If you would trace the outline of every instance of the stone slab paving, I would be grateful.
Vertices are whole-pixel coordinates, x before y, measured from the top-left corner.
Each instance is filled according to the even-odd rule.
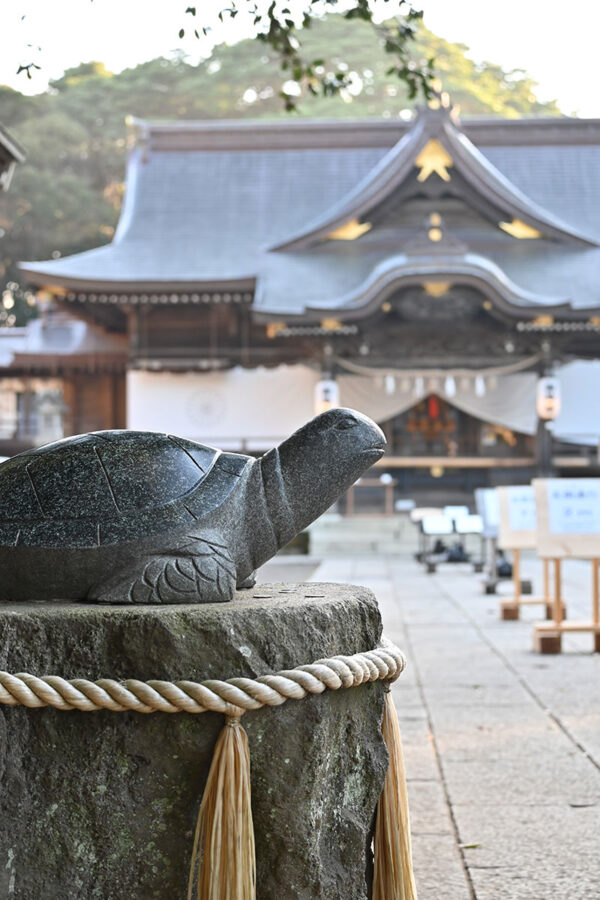
[[[592,653],[590,635],[570,635],[564,639],[564,652],[557,656],[539,656],[532,651],[532,624],[542,616],[542,607],[525,607],[518,622],[501,622],[498,613],[499,597],[483,594],[478,576],[465,566],[441,566],[435,575],[427,575],[417,563],[406,557],[361,557],[324,559],[312,578],[321,581],[349,581],[369,586],[379,598],[387,635],[407,652],[410,666],[393,689],[404,740],[411,808],[415,868],[420,900],[598,900],[600,893],[600,655]],[[590,567],[582,562],[565,563],[564,584],[569,618],[590,618]],[[522,577],[531,577],[538,592],[541,587],[541,563],[525,556]],[[502,584],[500,593],[510,593],[510,583]]]

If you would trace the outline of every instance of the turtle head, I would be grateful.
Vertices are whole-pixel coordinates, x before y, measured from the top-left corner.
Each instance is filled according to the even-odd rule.
[[[335,500],[357,480],[359,476],[383,455],[386,443],[385,436],[379,427],[365,415],[350,409],[336,408],[325,412],[314,418],[279,446],[278,453],[284,492],[294,519],[297,532],[304,528],[330,507]]]

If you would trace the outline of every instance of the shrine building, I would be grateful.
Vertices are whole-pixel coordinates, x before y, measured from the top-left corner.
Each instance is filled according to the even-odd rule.
[[[406,122],[399,120],[307,121],[134,122],[135,141],[129,160],[124,205],[113,243],[66,258],[20,264],[24,278],[53,305],[39,334],[60,316],[85,322],[87,339],[115,352],[111,360],[113,413],[105,402],[96,424],[93,399],[87,407],[86,428],[118,426],[166,431],[233,450],[263,452],[313,415],[325,396],[365,412],[381,424],[389,439],[388,453],[381,463],[411,495],[443,488],[447,495],[480,486],[529,480],[551,456],[555,470],[570,475],[596,472],[600,425],[600,271],[600,121],[571,118],[463,120],[441,99]],[[557,373],[562,386],[562,411],[550,433],[537,419],[535,394],[539,375]],[[63,394],[64,434],[75,426],[73,383]],[[94,378],[106,377],[106,352],[98,369],[87,372],[92,398]],[[15,373],[8,364],[0,370],[0,384]]]

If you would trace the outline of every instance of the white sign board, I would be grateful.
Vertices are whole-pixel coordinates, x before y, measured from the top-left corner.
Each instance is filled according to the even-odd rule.
[[[533,487],[529,486],[521,487],[508,487],[508,514],[510,527],[512,531],[531,531],[535,530],[537,525],[536,514],[535,497]]]
[[[443,514],[455,520],[458,518],[469,514],[469,507],[467,506],[450,505],[443,507]]]
[[[551,534],[600,534],[600,479],[553,479],[546,482],[548,504],[549,526]]]
[[[498,529],[500,517],[499,510],[498,495],[495,488],[479,488],[475,490],[475,498],[477,513],[481,516],[483,523],[483,535],[487,538],[496,538],[498,535]]]
[[[498,536],[498,542],[501,549],[517,550],[536,549],[536,508],[534,487],[527,485],[521,486],[497,487],[500,518]]]
[[[538,541],[539,553],[544,556],[559,558],[569,557],[590,558],[600,558],[600,479],[584,478],[556,479],[541,479],[534,481],[539,512]]]
[[[444,515],[426,515],[421,521],[421,527],[424,534],[433,536],[442,535],[448,535],[453,533],[454,529],[454,523],[452,519]]]
[[[457,534],[465,535],[472,534],[483,534],[483,522],[481,516],[477,514],[468,514],[455,520],[455,529]]]

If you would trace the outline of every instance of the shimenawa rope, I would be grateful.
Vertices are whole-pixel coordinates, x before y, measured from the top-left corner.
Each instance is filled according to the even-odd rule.
[[[279,706],[289,699],[301,700],[308,694],[319,694],[325,691],[353,687],[378,680],[394,681],[400,675],[406,664],[404,655],[391,644],[351,656],[339,656],[318,660],[314,663],[254,678],[233,678],[225,681],[209,680],[198,683],[189,681],[170,682],[154,680],[145,682],[132,679],[121,682],[110,679],[91,681],[80,679],[67,680],[57,676],[37,677],[27,673],[10,674],[0,671],[0,704],[13,706],[22,705],[31,708],[50,706],[60,710],[96,711],[102,709],[119,712],[129,710],[144,713],[162,712],[171,713],[185,712],[199,714],[210,710],[234,717],[265,706]]]
[[[246,711],[283,704],[289,699],[300,700],[307,696],[382,680],[389,684],[398,678],[407,663],[401,651],[385,639],[382,647],[349,656],[340,655],[253,679],[245,678],[179,682],[100,679],[95,681],[18,673],[0,672],[0,704],[32,708],[51,707],[63,711],[96,711],[100,710],[199,714],[211,710],[226,715],[226,725],[218,738],[198,817],[188,888],[188,900],[192,900],[195,882],[197,900],[256,900],[256,866],[250,795],[250,762],[247,736],[239,721]],[[375,848],[374,900],[417,900],[410,856],[410,836],[400,736],[395,708],[388,691],[384,716],[384,733],[391,761],[378,807]]]

